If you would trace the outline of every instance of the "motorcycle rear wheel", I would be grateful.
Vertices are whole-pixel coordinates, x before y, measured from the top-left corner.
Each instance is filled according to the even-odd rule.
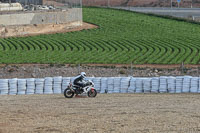
[[[88,91],[87,95],[88,93],[88,97],[96,97],[97,93],[98,92],[94,89],[89,91]]]
[[[72,89],[67,88],[64,90],[64,94],[65,98],[72,98],[74,96],[74,92],[72,91],[70,90]]]

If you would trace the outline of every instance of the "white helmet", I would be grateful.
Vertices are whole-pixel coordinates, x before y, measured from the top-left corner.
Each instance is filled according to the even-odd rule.
[[[85,72],[81,72],[81,76],[86,77],[86,73]]]

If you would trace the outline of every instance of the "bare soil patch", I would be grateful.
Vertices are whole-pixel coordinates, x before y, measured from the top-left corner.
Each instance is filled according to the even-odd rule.
[[[43,133],[47,132],[62,133],[77,133],[100,132],[98,133],[106,132],[147,133],[161,133],[194,132],[200,132],[200,127],[199,123],[200,119],[200,99],[199,94],[100,94],[95,98],[79,98],[67,99],[62,95],[29,95],[7,96],[0,96],[0,132],[5,133],[38,132]]]
[[[2,38],[9,37],[13,37],[30,36],[44,34],[64,33],[66,32],[79,31],[87,29],[97,28],[98,26],[91,24],[83,22],[71,22],[73,23],[59,24],[47,24],[33,25],[9,26],[0,26],[0,37],[4,37]]]
[[[83,71],[87,73],[87,76],[91,77],[95,76],[96,77],[108,77],[125,76],[144,77],[148,77],[169,76],[180,76],[184,75],[199,76],[200,74],[200,66],[198,65],[184,65],[184,67],[181,67],[181,65],[160,65],[162,66],[156,65],[133,65],[131,70],[131,65],[117,64],[85,64],[78,67],[78,65],[70,64],[10,64],[8,65],[4,64],[0,64],[0,78],[37,78],[52,77],[56,76],[71,77],[77,76],[79,73]]]

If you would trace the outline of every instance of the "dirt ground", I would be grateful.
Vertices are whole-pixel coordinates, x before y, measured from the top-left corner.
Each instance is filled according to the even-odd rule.
[[[32,25],[8,26],[0,26],[0,36],[1,38],[12,37],[29,36],[31,36],[43,34],[49,34],[62,33],[75,31],[79,31],[87,29],[97,28],[98,26],[91,24],[83,22],[71,22],[73,23],[59,24],[48,24]]]
[[[0,64],[0,78],[36,78],[53,77],[57,76],[68,77],[72,77],[76,76],[81,72],[86,72],[88,77],[114,77],[119,76],[123,77],[124,76],[145,77],[149,77],[170,76],[184,76],[182,75],[199,76],[200,74],[200,66],[196,65],[191,67],[185,65],[182,69],[180,65],[171,65],[173,66],[167,65],[137,65],[133,65],[133,67],[131,70],[130,65],[125,66],[121,65],[107,65],[103,66],[97,64],[85,65],[81,65],[80,68],[76,65],[70,64],[72,65],[58,64],[26,64],[10,64],[8,65],[4,64]]]
[[[41,133],[45,132],[64,133],[80,133],[97,132],[101,133],[106,132],[111,133],[109,132],[117,133],[115,132],[130,133],[181,133],[185,132],[196,133],[200,132],[200,98],[199,94],[98,94],[96,98],[79,98],[67,99],[62,95],[29,95],[7,96],[0,96],[0,133],[24,133],[36,132]]]

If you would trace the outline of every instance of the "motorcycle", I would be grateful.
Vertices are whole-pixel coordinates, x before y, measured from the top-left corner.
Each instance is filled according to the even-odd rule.
[[[70,82],[68,86],[64,91],[64,96],[67,98],[71,98],[75,95],[74,94],[78,95],[81,94],[86,93],[88,97],[96,97],[97,93],[96,89],[94,87],[94,83],[92,81],[88,80],[86,81],[85,82],[85,86],[82,88],[78,86],[74,85],[71,83]]]

